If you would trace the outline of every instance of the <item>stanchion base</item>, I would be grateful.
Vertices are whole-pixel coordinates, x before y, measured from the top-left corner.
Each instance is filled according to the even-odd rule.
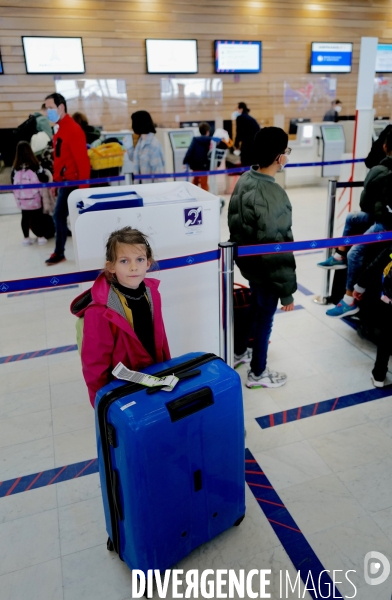
[[[331,303],[330,299],[329,297],[317,296],[312,300],[317,304],[323,305],[327,305]]]

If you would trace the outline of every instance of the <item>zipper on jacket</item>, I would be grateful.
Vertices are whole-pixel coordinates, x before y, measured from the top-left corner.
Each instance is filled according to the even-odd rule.
[[[116,508],[118,499],[113,497],[113,491],[116,485],[116,477],[113,470],[111,462],[110,447],[115,439],[115,435],[114,428],[107,421],[108,410],[113,403],[123,397],[137,392],[142,390],[146,390],[145,386],[139,384],[129,383],[108,392],[103,396],[99,402],[97,410],[98,414],[98,423],[102,447],[102,454],[104,463],[107,494],[111,521],[112,537],[112,542],[115,550],[119,555],[120,559],[123,560],[120,553],[120,536],[118,518],[118,513]],[[201,366],[216,359],[224,360],[212,353],[208,353],[175,366],[153,374],[156,377],[164,377],[172,374],[177,375],[184,373],[195,367]]]

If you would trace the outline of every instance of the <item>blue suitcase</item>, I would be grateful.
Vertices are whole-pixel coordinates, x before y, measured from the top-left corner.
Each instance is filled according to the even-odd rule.
[[[162,376],[174,374],[181,379],[172,392],[150,390],[138,384],[113,381],[98,392],[95,405],[98,457],[109,550],[115,550],[131,569],[139,569],[146,574],[149,569],[165,570],[171,568],[198,546],[235,525],[239,525],[245,514],[244,425],[241,382],[238,374],[214,354],[193,353],[144,369],[146,373]]]

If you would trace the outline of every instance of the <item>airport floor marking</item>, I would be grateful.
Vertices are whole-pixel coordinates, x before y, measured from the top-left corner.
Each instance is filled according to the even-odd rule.
[[[392,384],[381,388],[374,388],[360,392],[355,393],[290,409],[255,418],[257,422],[262,429],[270,428],[279,425],[299,420],[345,408],[392,396]]]
[[[314,292],[311,291],[304,286],[303,286],[297,282],[297,289],[302,293],[307,296],[311,296],[315,295]]]
[[[74,285],[63,286],[56,288],[48,288],[36,290],[26,291],[16,292],[7,294],[7,297],[16,297],[30,295],[35,294],[39,294],[52,292],[65,290],[79,288],[79,287],[78,283]]]
[[[251,491],[294,566],[295,570],[300,572],[305,585],[310,571],[313,580],[317,586],[319,578],[324,590],[326,585],[330,585],[331,594],[325,597],[332,598],[332,592],[334,588],[333,597],[338,598],[342,597],[318,558],[288,510],[253,456],[247,448],[245,454],[245,462],[246,466],[245,479]],[[314,599],[320,597],[311,590],[311,580],[309,579],[307,584],[308,592]]]
[[[17,362],[23,360],[59,354],[69,352],[76,351],[78,348],[76,344],[64,346],[47,349],[40,350],[27,352],[19,354],[0,357],[0,364],[7,364],[13,362]]]
[[[47,470],[13,479],[0,482],[0,498],[47,486],[69,480],[78,478],[98,472],[98,458],[88,460],[65,466]]]

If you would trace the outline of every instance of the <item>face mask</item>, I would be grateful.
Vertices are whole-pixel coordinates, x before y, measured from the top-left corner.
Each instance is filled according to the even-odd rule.
[[[231,116],[232,121],[235,121],[240,114],[238,111],[234,111]]]
[[[47,117],[51,122],[56,123],[59,121],[60,117],[58,114],[57,110],[53,108],[48,108],[47,111]]]
[[[339,105],[338,105],[335,107],[335,111],[338,113],[340,113],[342,109],[343,108]]]
[[[280,163],[280,168],[278,172],[282,172],[287,164],[289,163],[289,157],[286,155],[282,155],[285,156],[286,160],[284,164]]]

